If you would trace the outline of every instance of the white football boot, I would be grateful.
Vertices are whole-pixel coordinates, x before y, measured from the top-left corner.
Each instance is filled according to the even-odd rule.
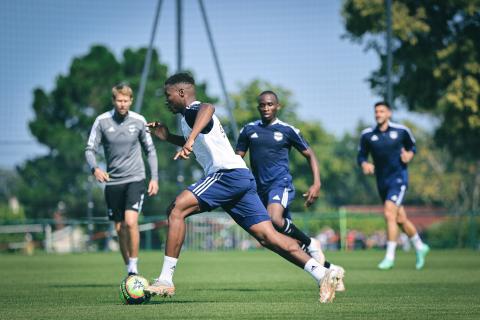
[[[175,293],[175,288],[173,284],[173,283],[157,278],[158,279],[155,279],[153,283],[144,289],[144,292],[148,293],[152,295],[158,295],[164,297],[172,297]]]
[[[327,270],[319,285],[319,296],[320,294],[319,301],[321,303],[332,303],[335,297],[335,289],[337,285],[337,270],[333,269],[327,269]]]

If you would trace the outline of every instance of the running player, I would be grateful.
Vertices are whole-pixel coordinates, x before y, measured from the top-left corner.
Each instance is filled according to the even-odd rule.
[[[263,245],[309,273],[317,282],[320,288],[320,303],[330,302],[334,299],[337,280],[336,270],[327,269],[317,261],[306,254],[300,247],[296,241],[279,233],[275,230],[267,213],[256,192],[255,180],[241,157],[235,154],[218,119],[214,114],[215,108],[210,104],[202,103],[196,100],[194,79],[188,73],[180,73],[172,76],[166,80],[164,89],[168,107],[174,113],[182,115],[182,136],[171,134],[166,126],[157,122],[149,124],[157,137],[181,147],[173,159],[188,159],[192,152],[204,170],[205,177],[181,192],[172,203],[168,211],[168,231],[163,266],[159,277],[145,291],[149,293],[164,296],[172,296],[175,292],[173,276],[186,232],[185,219],[191,215],[221,207],[243,228],[253,236]]]
[[[376,178],[378,191],[381,199],[384,204],[384,215],[387,226],[387,245],[385,258],[379,263],[378,268],[384,270],[391,269],[394,265],[398,234],[398,225],[409,236],[416,250],[416,270],[422,269],[425,263],[425,257],[429,251],[429,246],[422,242],[413,223],[409,220],[402,204],[408,187],[408,178],[407,165],[413,158],[416,151],[415,140],[409,128],[405,126],[391,122],[390,119],[392,114],[389,104],[385,102],[378,102],[374,106],[377,125],[373,127],[364,129],[361,136],[357,160],[365,175],[375,174]],[[367,161],[370,153],[373,159],[373,164]]]
[[[337,268],[339,277],[337,291],[345,291],[343,280],[344,271],[341,267],[333,265],[326,260],[319,241],[308,236],[293,224],[289,210],[289,206],[295,196],[295,190],[289,168],[289,153],[292,146],[303,155],[310,166],[313,183],[304,195],[305,206],[310,207],[318,197],[321,184],[318,162],[314,153],[298,129],[278,119],[277,114],[281,107],[276,94],[272,91],[264,91],[257,98],[259,111],[261,119],[244,126],[240,132],[235,152],[243,158],[249,149],[250,162],[257,185],[259,196],[267,210],[277,231],[297,240],[305,251],[327,268]]]
[[[138,216],[141,211],[144,199],[146,174],[142,158],[141,145],[147,153],[151,176],[147,191],[150,197],[158,193],[158,168],[156,151],[150,135],[147,129],[144,117],[129,110],[133,100],[133,91],[129,86],[121,84],[112,88],[112,100],[115,108],[98,116],[95,121],[91,130],[85,153],[87,162],[91,169],[92,173],[99,182],[106,183],[105,194],[109,219],[115,222],[115,229],[119,238],[120,249],[128,274],[139,274],[137,265],[140,239],[138,225]],[[101,143],[103,147],[107,166],[106,172],[99,168],[96,159],[96,154]]]

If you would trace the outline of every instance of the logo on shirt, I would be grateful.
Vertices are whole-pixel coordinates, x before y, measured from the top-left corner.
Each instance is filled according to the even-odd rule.
[[[255,131],[254,133],[250,135],[250,138],[258,138],[258,135]]]
[[[113,132],[115,132],[115,130],[113,126],[109,127],[106,131],[110,133]]]
[[[397,139],[398,137],[398,132],[396,131],[390,131],[390,132],[389,134],[391,139]]]
[[[274,139],[277,141],[282,141],[283,139],[283,134],[280,132],[276,131],[275,133],[274,131]]]
[[[371,138],[371,141],[378,141],[379,139],[377,135],[373,135]]]
[[[135,134],[133,133],[137,130],[136,129],[135,125],[129,125],[128,129],[130,133],[131,134]]]

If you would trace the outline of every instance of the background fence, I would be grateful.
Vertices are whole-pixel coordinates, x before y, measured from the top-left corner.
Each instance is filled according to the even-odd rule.
[[[32,255],[37,249],[48,253],[60,253],[94,251],[115,251],[119,249],[116,234],[112,223],[104,219],[78,220],[48,220],[44,219],[20,224],[8,224],[0,226],[0,252],[21,252]],[[385,225],[382,214],[368,213],[358,214],[341,209],[335,212],[319,214],[293,214],[296,225],[311,236],[321,241],[324,250],[359,250],[384,248],[386,242]],[[198,214],[187,218],[187,230],[183,250],[246,250],[260,248],[259,243],[239,226],[224,212]],[[433,247],[440,248],[465,247],[480,250],[479,215],[473,213],[466,216],[444,215],[446,214],[414,215],[410,217],[418,226],[423,238]],[[167,229],[167,222],[164,216],[145,216],[140,223],[141,245],[142,250],[159,250],[164,248]],[[400,234],[398,241],[400,247],[406,250],[410,249],[409,238],[404,234]]]

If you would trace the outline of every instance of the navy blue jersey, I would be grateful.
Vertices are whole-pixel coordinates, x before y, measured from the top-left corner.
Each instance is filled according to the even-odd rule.
[[[388,129],[384,132],[380,131],[378,126],[365,129],[362,132],[358,153],[357,161],[359,165],[368,160],[368,155],[371,153],[375,167],[375,174],[379,188],[393,184],[401,184],[408,185],[408,178],[407,165],[401,161],[400,155],[402,147],[408,151],[416,152],[415,141],[410,129],[402,125],[389,122]]]
[[[259,193],[266,192],[271,186],[286,185],[291,184],[292,180],[289,170],[289,152],[292,146],[301,152],[309,148],[308,144],[301,135],[298,129],[277,119],[272,123],[266,126],[259,120],[245,125],[240,132],[236,148],[236,151],[246,152],[250,149],[249,153],[251,168],[257,183]]]

